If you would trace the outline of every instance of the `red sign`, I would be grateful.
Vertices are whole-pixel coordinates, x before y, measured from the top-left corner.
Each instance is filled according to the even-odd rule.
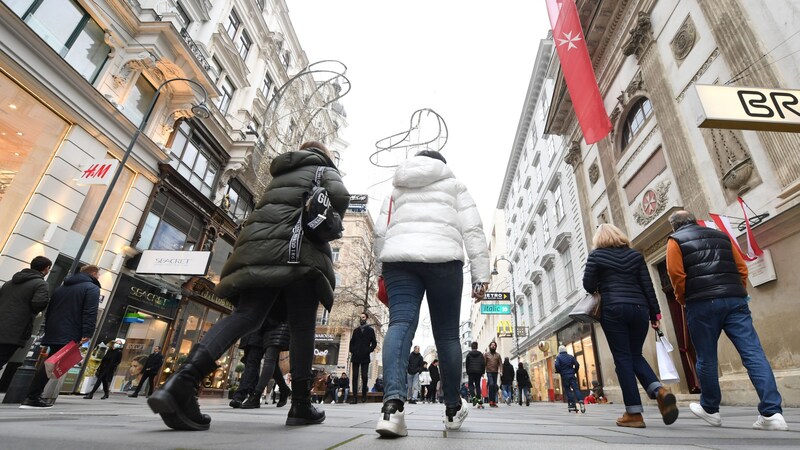
[[[80,166],[80,176],[76,179],[76,183],[80,185],[108,185],[113,177],[118,167],[119,161],[114,159],[108,160],[94,160]]]

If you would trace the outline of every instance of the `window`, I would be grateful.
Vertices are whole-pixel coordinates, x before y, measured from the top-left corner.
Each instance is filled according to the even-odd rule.
[[[547,210],[543,211],[541,215],[542,225],[542,230],[544,241],[544,243],[547,243],[550,239],[550,229],[547,214]]]
[[[209,63],[209,73],[213,79],[215,84],[219,82],[221,74],[221,66],[219,62],[216,57],[212,57],[206,61],[210,62]]]
[[[183,28],[188,28],[192,21],[190,17],[182,6],[180,2],[176,2],[176,9],[178,16]]]
[[[283,65],[285,69],[288,69],[290,65],[291,61],[291,56],[289,52],[290,51],[287,51],[283,53],[282,58]]]
[[[226,240],[222,237],[219,237],[214,243],[211,259],[208,270],[207,277],[215,283],[219,282],[222,270],[227,260],[233,252],[233,243]]]
[[[123,114],[133,123],[138,127],[142,122],[155,95],[156,88],[141,74],[134,85],[131,89],[123,104]]]
[[[548,138],[550,139],[547,139],[547,149],[548,161],[552,161],[554,156],[555,156],[555,146],[554,142],[552,138]]]
[[[554,202],[554,207],[556,219],[556,223],[560,223],[565,216],[565,212],[563,204],[562,194],[560,184],[553,190]]]
[[[139,249],[190,251],[195,249],[200,238],[204,227],[202,218],[194,214],[188,208],[165,192],[158,192],[141,231],[141,237],[138,243]]]
[[[110,51],[110,47],[104,41],[104,32],[96,22],[73,0],[1,0],[7,5],[35,32],[63,58],[88,81],[93,82],[105,62]]]
[[[565,276],[566,280],[566,284],[567,292],[571,292],[575,290],[575,280],[570,248],[566,247],[562,254],[561,254]]]
[[[261,92],[265,99],[268,98],[269,94],[274,82],[273,81],[269,74],[270,73],[266,73],[264,78],[262,84]]]
[[[332,249],[332,261],[333,263],[337,263],[339,261],[340,255],[340,248],[336,247],[335,247],[333,248]]]
[[[626,119],[623,127],[622,140],[621,145],[624,150],[628,145],[631,142],[647,119],[652,115],[652,104],[648,98],[642,97],[644,98],[639,99],[631,109]]]
[[[330,318],[330,314],[328,310],[324,308],[322,308],[322,312],[318,318],[317,322],[317,326],[318,325],[324,326],[329,324]]]
[[[537,164],[535,167],[537,185],[537,189],[541,187],[543,183],[542,167],[541,164]]]
[[[225,28],[227,34],[230,38],[233,41],[240,25],[242,24],[237,14],[233,8],[228,18],[228,21]]]
[[[551,296],[551,308],[554,309],[558,306],[558,296],[556,286],[556,282],[555,271],[552,267],[551,269],[547,270],[547,276],[549,284]]]
[[[539,318],[540,320],[546,316],[546,314],[544,306],[543,293],[544,288],[541,284],[538,286],[537,293],[537,305],[539,314]]]
[[[236,45],[239,54],[244,61],[248,55],[252,42],[246,30],[243,30]]]
[[[175,133],[170,152],[174,159],[169,163],[196,188],[207,197],[211,198],[217,174],[219,170],[218,165],[210,156],[208,146],[188,121],[182,121]]]
[[[232,83],[228,77],[223,77],[220,87],[222,91],[222,95],[217,99],[217,104],[218,108],[224,115],[227,111],[230,105],[235,89]]]
[[[244,221],[253,210],[254,206],[253,197],[239,181],[233,178],[228,185],[228,190],[226,194],[228,200],[227,210],[236,221]]]
[[[264,10],[265,5],[264,0],[256,0],[256,4],[259,10],[262,11]]]

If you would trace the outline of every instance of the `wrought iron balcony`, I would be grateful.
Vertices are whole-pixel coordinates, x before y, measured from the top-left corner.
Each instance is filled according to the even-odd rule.
[[[211,66],[206,59],[200,49],[191,37],[186,29],[182,28],[180,32],[181,35],[198,61],[201,66],[207,71],[211,71]]]

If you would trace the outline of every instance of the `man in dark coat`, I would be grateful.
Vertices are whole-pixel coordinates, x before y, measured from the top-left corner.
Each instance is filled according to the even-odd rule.
[[[478,342],[471,342],[471,350],[467,355],[465,359],[465,369],[468,376],[468,384],[470,397],[472,398],[473,406],[476,404],[481,396],[481,378],[485,371],[485,359],[483,353],[478,350]]]
[[[110,343],[107,350],[95,372],[96,381],[91,391],[82,398],[87,399],[92,399],[94,394],[102,383],[104,392],[102,399],[107,399],[110,394],[110,384],[113,378],[115,372],[122,359],[122,347],[125,341],[119,340],[115,340]]]
[[[416,404],[419,391],[419,385],[420,373],[422,372],[424,360],[420,352],[420,346],[414,346],[412,352],[409,356],[407,368],[408,403],[412,404]]]
[[[429,398],[428,400],[433,403],[436,403],[438,398],[438,391],[440,379],[440,374],[438,365],[440,360],[434,359],[430,366],[429,371],[430,376],[431,380],[430,387]]]
[[[577,403],[580,407],[581,411],[585,413],[585,408],[583,402],[583,395],[579,388],[576,374],[580,367],[580,365],[575,357],[569,354],[565,346],[561,345],[558,349],[559,353],[555,360],[554,366],[555,372],[560,375],[564,396],[567,400],[570,408],[574,408]]]
[[[328,311],[332,307],[335,282],[330,243],[310,239],[307,233],[298,233],[302,228],[301,215],[319,169],[324,168],[320,183],[327,191],[332,208],[343,218],[349,204],[350,197],[325,145],[318,142],[306,142],[296,151],[289,151],[274,158],[270,166],[272,180],[255,209],[249,216],[222,271],[216,294],[231,301],[236,307],[232,314],[218,321],[192,350],[185,364],[158,390],[147,401],[151,409],[160,415],[169,428],[184,430],[208,430],[212,418],[200,412],[196,394],[200,380],[217,368],[216,361],[242,336],[260,328],[276,301],[285,301],[292,335],[290,357],[290,364],[293,383],[292,403],[286,425],[318,424],[324,421],[326,415],[311,405],[310,397],[317,311],[320,302]]]
[[[99,268],[94,265],[86,265],[80,269],[80,272],[67,278],[62,286],[58,287],[53,294],[45,315],[45,334],[42,340],[41,345],[49,347],[49,355],[54,354],[70,342],[83,343],[90,340],[95,330],[100,293]],[[28,391],[27,396],[20,407],[22,409],[35,409],[48,408],[54,406],[45,402],[40,397],[48,379],[43,363],[37,370]]]
[[[147,380],[149,383],[147,394],[147,398],[152,394],[157,381],[156,378],[160,369],[164,362],[164,357],[159,346],[155,346],[153,349],[153,353],[150,354],[145,362],[141,379],[133,393],[129,395],[129,397],[136,398],[142,386],[143,386]]]
[[[529,374],[525,368],[522,362],[519,362],[516,374],[518,389],[519,397],[519,401],[518,403],[521,407],[524,396],[527,407],[530,403],[530,389],[532,385]]]
[[[49,301],[49,292],[48,285],[44,278],[49,273],[52,263],[49,259],[43,256],[37,256],[30,262],[30,267],[14,274],[11,280],[5,283],[0,290],[0,368],[1,370],[18,349],[25,345],[32,333],[32,324],[36,315],[45,309]]]
[[[360,371],[362,383],[362,402],[366,403],[366,399],[368,390],[368,370],[370,362],[370,355],[376,348],[377,342],[374,330],[367,322],[368,315],[363,311],[360,315],[360,326],[353,330],[349,346],[349,350],[351,354],[352,374],[352,398],[351,403],[356,404],[358,400],[358,393],[359,371]]]

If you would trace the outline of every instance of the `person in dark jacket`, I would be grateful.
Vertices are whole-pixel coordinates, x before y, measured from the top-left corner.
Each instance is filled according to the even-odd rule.
[[[155,346],[152,353],[146,359],[142,373],[142,377],[140,381],[132,394],[129,394],[129,397],[136,398],[146,381],[149,383],[146,397],[151,396],[157,383],[157,379],[156,378],[160,369],[164,362],[164,357],[159,346]]]
[[[94,394],[102,383],[104,394],[101,400],[107,399],[111,393],[109,388],[115,372],[121,361],[122,357],[122,348],[124,341],[118,339],[109,343],[105,354],[95,372],[96,381],[91,391],[82,398],[87,399],[92,399]]]
[[[648,322],[654,328],[658,328],[661,317],[660,310],[646,262],[640,253],[630,248],[630,241],[618,228],[610,224],[600,224],[593,238],[594,250],[588,255],[583,280],[585,290],[593,293],[599,291],[601,298],[601,325],[608,342],[615,364],[616,371],[627,411],[616,422],[618,426],[641,428],[646,427],[642,415],[643,409],[637,385],[637,378],[651,398],[657,400],[664,422],[669,425],[678,418],[675,396],[668,391],[663,386],[642,354],[642,348],[649,332]]]
[[[383,393],[384,391],[384,387],[383,378],[379,376],[378,376],[374,385],[373,384],[372,392],[376,392]]]
[[[717,354],[719,337],[723,330],[738,352],[760,400],[758,405],[759,417],[753,425],[753,429],[787,431],[788,427],[782,413],[782,401],[770,363],[766,357],[753,323],[748,303],[747,285],[748,269],[741,255],[734,249],[727,235],[721,231],[699,226],[694,215],[686,211],[677,211],[670,216],[669,221],[674,231],[667,243],[667,269],[677,301],[685,306],[687,324],[697,355],[696,367],[701,389],[700,403],[690,403],[690,411],[713,426],[721,426],[719,410],[721,400]]]
[[[513,367],[510,362],[508,356],[504,359],[501,380],[501,386],[504,398],[507,405],[510,405],[513,400],[513,383],[515,376],[515,372]]]
[[[45,333],[40,344],[49,347],[49,355],[55,354],[71,341],[81,344],[90,340],[95,330],[100,295],[99,268],[94,265],[87,265],[82,267],[78,273],[66,278],[63,285],[55,289],[45,314]],[[41,395],[49,380],[43,363],[37,370],[29,388],[25,399],[20,407],[22,409],[35,409],[48,408],[54,406],[43,401]]]
[[[50,271],[52,263],[49,259],[43,256],[36,256],[31,262],[29,267],[18,272],[0,288],[0,371],[17,350],[26,344],[32,333],[32,326],[35,316],[46,308],[50,298],[48,284],[44,279]]]
[[[438,365],[439,361],[438,359],[434,359],[430,366],[429,371],[431,381],[430,386],[430,391],[428,401],[436,403],[438,399],[439,386],[440,380],[440,374]]]
[[[558,350],[559,352],[554,364],[555,372],[559,374],[561,378],[563,393],[570,406],[570,410],[574,410],[576,403],[580,408],[581,412],[585,413],[585,407],[583,403],[583,395],[578,385],[577,375],[580,365],[575,357],[569,354],[565,346],[561,345]]]
[[[346,373],[347,372],[343,372],[337,382],[337,387],[341,392],[342,400],[341,398],[341,403],[347,403],[350,387],[350,381]]]
[[[275,306],[265,322],[266,331],[263,338],[264,355],[258,382],[250,396],[241,405],[241,409],[251,409],[260,408],[261,397],[270,380],[274,379],[280,393],[276,407],[283,407],[287,402],[292,392],[285,380],[278,361],[279,353],[290,349],[290,333],[286,315],[285,301]]]
[[[420,346],[414,346],[413,350],[409,356],[407,368],[408,403],[412,404],[416,404],[420,389],[419,384],[419,377],[423,367],[424,360],[420,352]]]
[[[471,342],[471,350],[467,355],[465,359],[465,368],[468,378],[468,383],[469,393],[472,400],[473,406],[478,402],[478,398],[481,397],[481,378],[485,371],[485,359],[483,353],[478,350],[478,342]]]
[[[224,266],[215,292],[217,296],[227,299],[237,307],[232,314],[218,321],[192,350],[186,362],[165,384],[148,399],[148,404],[155,413],[159,413],[168,427],[181,430],[208,430],[211,418],[200,411],[196,395],[199,382],[217,367],[216,361],[241,337],[260,328],[276,301],[287,303],[288,319],[292,334],[290,355],[293,385],[292,404],[285,425],[319,424],[325,420],[325,414],[311,405],[312,368],[317,310],[320,303],[328,310],[332,307],[336,280],[333,268],[330,244],[313,238],[309,233],[302,233],[301,214],[319,168],[324,168],[320,183],[326,190],[333,209],[343,218],[351,199],[327,148],[320,142],[306,142],[296,151],[289,151],[274,158],[270,166],[270,172],[273,178],[254,211],[249,215],[236,241],[232,254]]]
[[[371,326],[367,324],[368,316],[363,311],[360,315],[359,326],[353,330],[349,346],[349,351],[351,354],[352,392],[353,396],[351,402],[355,405],[358,401],[358,394],[359,372],[360,372],[362,384],[362,402],[366,402],[366,398],[368,390],[368,372],[370,361],[370,355],[376,348],[377,342],[374,330]]]
[[[264,335],[267,331],[265,322],[263,326],[258,330],[248,334],[241,338],[239,348],[244,351],[241,361],[245,366],[239,381],[239,385],[234,393],[230,402],[229,406],[236,409],[241,407],[244,401],[255,393],[255,388],[259,380],[259,375],[261,370],[262,360],[265,352],[264,345]],[[260,405],[260,394],[258,398]]]
[[[517,403],[521,406],[524,397],[526,406],[530,406],[530,390],[532,385],[529,374],[525,368],[523,363],[519,361],[516,373],[519,397],[519,402]]]

